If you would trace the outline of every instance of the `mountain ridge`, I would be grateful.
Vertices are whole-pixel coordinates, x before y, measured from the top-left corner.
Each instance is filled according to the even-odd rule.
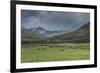
[[[54,31],[47,30],[42,27],[35,27],[33,28],[28,29],[32,32],[33,32],[45,35],[45,36],[50,37],[54,36],[60,33],[65,32],[61,30],[57,31],[58,30]]]
[[[42,34],[35,32],[30,31],[32,30],[26,29],[23,30],[23,27],[21,31],[22,32],[21,37],[22,35],[21,39],[22,37],[22,42],[26,43],[24,42],[28,43],[26,42],[31,43],[68,43],[66,42],[71,43],[78,42],[82,43],[91,41],[90,40],[90,23],[89,22],[83,25],[83,26],[76,30],[71,32],[66,32],[62,34],[49,37],[44,35],[45,34]],[[42,30],[46,30],[40,27],[37,29]]]
[[[65,34],[55,36],[49,39],[56,40],[60,40],[64,42],[89,42],[90,40],[90,23],[89,22],[83,25],[83,26],[76,30],[68,33],[63,33]]]

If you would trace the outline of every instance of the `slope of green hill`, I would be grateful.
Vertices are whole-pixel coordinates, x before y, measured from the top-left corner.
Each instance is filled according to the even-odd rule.
[[[29,30],[22,27],[21,32],[21,37],[22,43],[74,43],[75,42],[80,43],[84,43],[82,42],[87,43],[90,41],[90,23],[86,23],[88,24],[85,24],[81,27],[80,28],[75,30],[71,32],[66,32],[63,34],[58,35],[51,37],[47,37],[41,34],[33,32]]]
[[[89,29],[90,31],[90,26],[89,25],[91,24],[87,23],[86,25],[85,23],[83,26],[76,30],[68,33],[63,33],[65,34],[55,36],[48,39],[51,40],[53,42],[81,42],[79,43],[84,42],[89,42],[90,40],[90,33]]]

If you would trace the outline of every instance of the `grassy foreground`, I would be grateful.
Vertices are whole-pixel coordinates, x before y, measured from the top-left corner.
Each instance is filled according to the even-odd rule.
[[[85,60],[90,58],[90,48],[89,43],[64,43],[60,44],[26,44],[22,45],[21,52],[21,62],[24,63],[39,62],[54,61],[61,61],[76,60]]]

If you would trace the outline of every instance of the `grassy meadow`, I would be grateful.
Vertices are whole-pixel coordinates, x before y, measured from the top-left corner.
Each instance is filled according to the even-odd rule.
[[[39,62],[55,61],[67,61],[71,60],[69,61],[74,60],[85,60],[90,58],[90,47],[89,43],[59,43],[57,44],[22,44],[21,53],[21,62],[24,63]]]

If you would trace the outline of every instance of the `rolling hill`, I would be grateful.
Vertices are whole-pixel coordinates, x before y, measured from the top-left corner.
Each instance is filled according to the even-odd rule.
[[[79,28],[73,31],[69,32],[65,32],[62,34],[57,35],[50,37],[43,35],[45,34],[39,34],[41,33],[34,32],[28,29],[26,29],[22,27],[21,30],[21,37],[22,43],[68,43],[66,42],[71,43],[85,43],[90,41],[90,23],[89,22],[85,24]],[[42,27],[41,30],[43,30]],[[40,29],[39,27],[38,29]]]
[[[76,30],[68,33],[63,33],[65,34],[55,36],[48,39],[56,42],[89,42],[90,40],[90,23],[89,22],[83,25],[83,26]]]

